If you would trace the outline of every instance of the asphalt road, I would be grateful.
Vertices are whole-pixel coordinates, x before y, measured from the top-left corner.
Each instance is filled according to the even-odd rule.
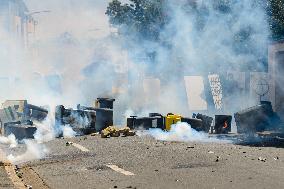
[[[264,188],[284,188],[284,148],[268,147],[257,147],[236,145],[232,144],[202,143],[163,142],[157,141],[150,137],[126,137],[103,139],[97,136],[83,136],[70,139],[56,139],[45,144],[49,151],[49,155],[45,159],[28,162],[20,165],[21,169],[19,171],[23,173],[23,182],[33,186],[33,188],[52,188],[56,189],[75,188],[143,188],[147,189],[152,188],[174,189],[185,188],[225,188],[255,188],[259,189]],[[24,147],[20,145],[13,153],[19,153],[24,151]],[[65,146],[68,141],[75,143],[73,145]],[[0,182],[1,176],[3,170],[0,170]],[[267,159],[262,161],[258,159]]]

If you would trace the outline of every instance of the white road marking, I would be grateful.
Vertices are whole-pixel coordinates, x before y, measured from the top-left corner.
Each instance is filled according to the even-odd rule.
[[[79,149],[84,152],[89,152],[89,149],[88,149],[81,145],[76,143],[72,143],[72,147],[73,146]]]
[[[130,172],[118,167],[119,166],[113,165],[105,165],[115,171],[125,175],[128,176],[134,176],[135,174],[131,172]]]

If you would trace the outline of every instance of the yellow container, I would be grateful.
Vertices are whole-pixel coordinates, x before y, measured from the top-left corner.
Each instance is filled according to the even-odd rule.
[[[180,122],[182,117],[181,115],[168,114],[165,118],[166,128],[167,132],[168,131],[170,130],[172,125],[178,123],[176,122]]]

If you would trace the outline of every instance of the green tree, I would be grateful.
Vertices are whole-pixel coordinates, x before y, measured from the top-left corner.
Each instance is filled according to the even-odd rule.
[[[267,5],[267,10],[268,18],[270,26],[271,32],[271,38],[274,40],[283,39],[284,37],[284,0],[268,0]]]
[[[139,37],[144,39],[153,40],[157,41],[159,38],[159,34],[161,30],[167,22],[167,17],[164,10],[166,0],[130,0],[130,4],[123,4],[118,0],[112,0],[108,5],[106,13],[109,17],[111,24],[118,28],[121,33],[128,35],[130,34],[133,35],[133,34]]]

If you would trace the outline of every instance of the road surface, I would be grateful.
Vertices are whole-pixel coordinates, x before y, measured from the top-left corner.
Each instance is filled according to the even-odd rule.
[[[132,137],[126,137],[103,139],[98,136],[83,136],[70,139],[56,139],[45,144],[49,151],[48,156],[41,160],[30,161],[20,165],[23,182],[36,188],[50,188],[54,189],[77,188],[96,188],[100,189],[111,188],[143,188],[147,189],[152,188],[170,189],[189,188],[225,188],[255,188],[259,189],[264,188],[284,188],[284,147],[262,147],[244,146],[231,144],[209,143],[196,143],[166,142],[158,141],[148,136],[140,137],[136,136]],[[13,150],[13,154],[22,153],[25,147],[21,145]],[[3,175],[4,170],[0,169],[0,181],[2,182]],[[7,148],[2,145],[1,148],[9,153]],[[7,186],[3,183],[1,187]],[[10,188],[8,181],[7,188]]]

